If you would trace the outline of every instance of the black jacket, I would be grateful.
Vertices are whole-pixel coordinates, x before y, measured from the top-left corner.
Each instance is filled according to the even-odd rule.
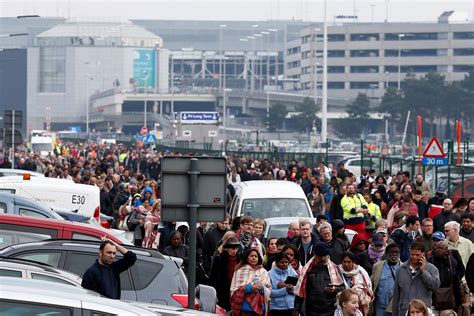
[[[439,231],[443,232],[444,230],[444,226],[447,222],[451,221],[455,221],[459,223],[461,223],[459,216],[451,211],[447,212],[443,211],[435,216],[433,220],[434,232]]]
[[[121,295],[120,273],[121,273],[133,266],[137,259],[136,254],[129,250],[122,258],[114,262],[109,267],[99,264],[98,260],[84,273],[81,286],[85,288],[96,292],[108,298],[115,299],[120,299]]]
[[[314,234],[311,234],[311,243],[306,253],[305,252],[304,247],[301,241],[301,237],[298,237],[293,240],[293,244],[297,247],[299,255],[299,259],[302,266],[304,266],[314,255],[314,244],[319,241],[315,236]]]
[[[203,243],[203,248],[202,252],[203,256],[203,264],[206,271],[210,271],[212,258],[215,251],[219,243],[224,235],[226,231],[220,230],[217,226],[210,229],[204,234]]]
[[[459,234],[463,237],[468,239],[472,242],[474,243],[474,229],[472,229],[468,231],[461,227]]]
[[[343,210],[341,205],[341,201],[344,196],[344,195],[339,194],[335,196],[334,197],[331,203],[330,209],[331,219],[334,220],[338,219],[343,220]]]
[[[418,201],[414,201],[418,208],[418,216],[420,219],[420,221],[428,217],[429,208],[427,203],[422,200]]]
[[[229,260],[229,256],[226,250],[222,254],[217,253],[215,254],[212,260],[212,266],[210,272],[210,285],[216,289],[218,301],[218,305],[230,312],[231,307],[230,300],[230,288],[231,282],[228,281],[227,272]],[[238,263],[239,259],[238,257],[235,263]]]
[[[337,237],[334,237],[330,242],[326,242],[326,243],[329,247],[331,261],[335,263],[336,264],[340,264],[341,262],[343,252],[344,252],[348,250],[348,239],[347,242],[341,238]]]
[[[449,287],[453,287],[453,292],[456,302],[456,306],[459,306],[461,303],[460,296],[460,283],[465,273],[465,269],[463,264],[455,259],[452,255],[450,255],[440,258],[435,256],[431,257],[426,260],[438,268],[440,280],[440,288]]]

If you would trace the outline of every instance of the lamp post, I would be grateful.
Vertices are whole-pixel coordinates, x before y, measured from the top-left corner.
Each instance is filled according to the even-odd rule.
[[[389,74],[390,74],[387,70],[385,73],[385,90],[389,89],[388,88],[389,80],[388,82],[389,78]]]
[[[405,38],[405,34],[398,34],[398,74],[397,89],[400,90],[401,80],[401,40],[404,36]]]
[[[321,118],[322,116],[321,141],[326,143],[327,137],[327,96],[327,57],[328,49],[327,26],[327,0],[324,0],[324,13],[323,36],[323,83],[322,90],[323,88],[322,99],[322,113]]]
[[[222,91],[222,50],[223,52],[222,44],[223,28],[225,28],[228,26],[224,24],[220,24],[222,25],[219,25],[219,93],[223,92]]]
[[[263,91],[262,78],[262,60],[260,55],[259,57],[257,45],[256,46],[256,56],[254,56],[258,59],[259,69],[259,80],[260,90]],[[257,33],[253,35],[257,38],[262,38],[263,36],[263,34]],[[262,41],[260,43],[261,52],[263,49],[263,38]]]
[[[147,81],[149,77],[149,75],[148,71],[144,70],[143,70],[142,74],[144,81],[144,119],[144,126],[146,129],[147,125]]]
[[[242,75],[243,73],[243,78],[245,81],[245,91],[249,90],[248,89],[248,51],[244,51],[244,69]],[[250,40],[247,38],[240,38],[240,41],[243,42],[247,42]]]
[[[275,53],[276,51],[275,60],[274,68],[275,84],[275,91],[276,89],[277,83],[278,65],[278,29],[268,29],[268,31],[274,33],[275,35]]]
[[[250,63],[251,66],[249,67],[250,69],[250,89],[252,95],[253,93],[255,84],[254,69],[255,68],[254,57],[252,56]],[[247,36],[248,39],[253,41],[251,43],[251,48],[252,54],[253,56],[255,49],[254,51],[255,36]]]
[[[89,138],[89,115],[90,105],[89,86],[89,81],[94,79],[93,78],[93,77],[88,74],[85,75],[86,79],[86,128],[87,138]]]

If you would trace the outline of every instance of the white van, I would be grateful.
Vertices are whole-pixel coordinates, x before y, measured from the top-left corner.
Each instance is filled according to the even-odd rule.
[[[305,217],[312,218],[313,216],[307,199],[301,187],[295,183],[290,181],[268,180],[251,181],[241,182],[233,199],[230,209],[230,214],[231,218],[247,215],[257,218],[264,219],[274,217]]]
[[[100,210],[100,191],[97,186],[77,184],[70,180],[42,177],[24,177],[0,177],[0,191],[12,193],[23,197],[42,202],[53,209],[58,209],[70,211],[88,217],[93,217],[98,219]]]

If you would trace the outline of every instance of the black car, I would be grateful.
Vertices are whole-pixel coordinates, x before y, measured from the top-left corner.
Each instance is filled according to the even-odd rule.
[[[154,250],[128,246],[124,246],[137,254],[137,261],[130,269],[121,274],[121,299],[183,307],[187,307],[187,279],[181,267],[182,259],[168,257]],[[55,239],[45,241],[33,242],[11,245],[0,250],[0,256],[5,256],[42,262],[51,266],[75,273],[81,277],[98,257],[100,243],[96,241]],[[196,308],[206,312],[215,313],[217,301],[215,290],[209,286],[199,285],[196,291],[197,301]],[[119,252],[116,257],[121,258]]]

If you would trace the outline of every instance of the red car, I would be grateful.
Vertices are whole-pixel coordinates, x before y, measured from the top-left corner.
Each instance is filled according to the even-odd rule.
[[[26,217],[18,215],[6,214],[0,214],[0,230],[6,230],[32,233],[45,235],[45,239],[54,239],[58,238],[71,239],[100,240],[104,236],[119,244],[131,244],[128,240],[112,230],[97,226],[75,222],[64,221],[60,220],[31,217]]]

